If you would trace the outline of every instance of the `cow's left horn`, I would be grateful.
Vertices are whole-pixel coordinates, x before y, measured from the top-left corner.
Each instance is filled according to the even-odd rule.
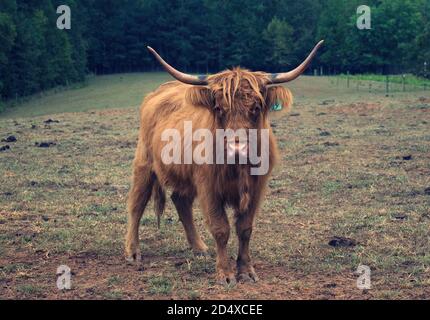
[[[148,46],[148,50],[152,53],[159,62],[165,69],[165,70],[175,78],[181,82],[192,85],[208,85],[207,76],[203,75],[199,76],[194,76],[189,74],[183,73],[177,70],[170,65],[152,48]]]
[[[314,48],[307,58],[303,61],[303,63],[293,70],[285,73],[281,73],[269,74],[269,83],[267,84],[276,84],[289,82],[295,79],[301,75],[306,69],[309,65],[316,54],[318,50],[322,45],[324,42],[324,40],[321,40]]]

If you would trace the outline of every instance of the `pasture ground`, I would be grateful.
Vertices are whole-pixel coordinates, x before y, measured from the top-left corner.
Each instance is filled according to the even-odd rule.
[[[327,79],[304,77],[290,85],[297,102],[289,115],[272,121],[283,159],[271,179],[267,196],[257,220],[251,246],[255,264],[260,280],[257,284],[239,284],[233,288],[224,288],[215,283],[213,241],[202,222],[202,215],[195,205],[195,220],[210,250],[210,257],[194,257],[188,249],[182,228],[170,201],[159,231],[151,204],[145,213],[140,231],[143,260],[141,266],[127,265],[123,258],[123,242],[126,224],[125,206],[138,128],[138,105],[143,96],[137,85],[142,79],[137,76],[137,83],[110,87],[90,87],[47,96],[29,102],[34,109],[23,106],[0,115],[0,139],[15,135],[17,142],[0,142],[0,147],[9,145],[10,149],[0,152],[0,299],[254,299],[430,299],[430,96],[427,91],[389,96],[335,88]],[[56,270],[59,265],[68,265],[72,271],[72,290],[59,291],[56,286]],[[371,267],[372,289],[358,290],[356,268],[362,264]],[[335,236],[353,239],[357,245],[348,247],[334,247],[327,244]],[[236,237],[233,232],[230,239],[230,252],[233,260],[237,247]],[[52,114],[56,111],[90,110],[93,103],[96,110],[108,107],[113,109]],[[145,75],[146,80],[156,78],[148,87],[155,87],[160,75]]]

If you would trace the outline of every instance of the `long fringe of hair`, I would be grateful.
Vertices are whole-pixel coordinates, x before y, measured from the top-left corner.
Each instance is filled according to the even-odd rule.
[[[226,103],[231,109],[235,102],[236,94],[242,81],[245,80],[250,84],[251,88],[264,106],[265,100],[263,96],[260,91],[260,89],[265,81],[267,81],[267,77],[264,73],[252,72],[245,69],[236,68],[232,70],[227,70],[209,77],[208,80],[210,84],[214,91],[222,90],[223,96]]]

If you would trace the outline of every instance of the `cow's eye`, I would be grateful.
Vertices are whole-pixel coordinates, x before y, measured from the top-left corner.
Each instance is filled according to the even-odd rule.
[[[262,111],[262,110],[261,106],[258,105],[256,106],[252,109],[252,113],[251,111],[253,117],[256,118],[258,118]]]
[[[261,114],[262,110],[261,106],[258,106],[258,105],[254,107],[250,113],[250,115],[253,121],[257,121]]]
[[[260,114],[262,110],[261,106],[257,105],[254,109],[254,114]]]
[[[214,109],[215,113],[219,115],[220,116],[224,115],[223,114],[223,112],[222,108],[218,107],[220,106],[215,106]]]

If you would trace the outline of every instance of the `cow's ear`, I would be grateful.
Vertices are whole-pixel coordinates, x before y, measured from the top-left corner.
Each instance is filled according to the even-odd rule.
[[[274,111],[279,111],[288,112],[293,102],[293,98],[292,94],[290,90],[284,87],[280,86],[274,86],[267,89],[266,98],[266,105],[269,110]]]
[[[198,106],[202,106],[210,108],[212,108],[214,104],[214,99],[212,91],[208,88],[204,87],[191,87],[186,90],[186,93],[185,98],[188,103]]]

